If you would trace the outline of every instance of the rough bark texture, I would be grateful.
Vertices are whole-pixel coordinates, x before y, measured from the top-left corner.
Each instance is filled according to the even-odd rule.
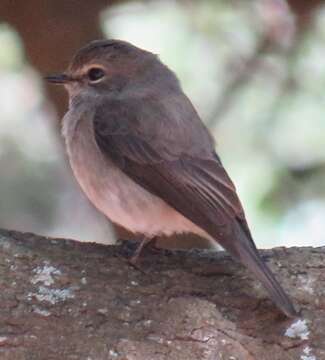
[[[182,252],[154,251],[146,250],[139,265],[141,270],[131,267],[125,259],[132,249],[132,244],[124,243],[119,246],[107,246],[44,238],[39,236],[1,230],[0,238],[0,358],[4,360],[76,359],[95,360],[107,359],[128,360],[161,360],[270,359],[275,360],[297,359],[308,360],[325,359],[325,289],[324,259],[325,248],[279,248],[263,252],[268,263],[294,300],[301,313],[298,319],[285,319],[268,299],[260,285],[239,265],[223,252],[200,251]]]

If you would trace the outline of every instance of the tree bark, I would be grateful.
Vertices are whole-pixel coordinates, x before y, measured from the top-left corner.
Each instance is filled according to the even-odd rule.
[[[325,283],[324,262],[325,248],[278,248],[261,252],[265,259],[292,298],[300,312],[300,318],[287,320],[273,305],[262,288],[240,264],[236,263],[225,253],[200,250],[186,252],[145,250],[137,269],[129,265],[126,259],[135,243],[126,243],[116,246],[109,246],[58,239],[50,239],[31,234],[0,230],[0,358],[14,360],[73,359],[104,360],[183,360],[247,359],[272,360],[300,359],[307,360],[325,359],[325,304],[324,295]]]

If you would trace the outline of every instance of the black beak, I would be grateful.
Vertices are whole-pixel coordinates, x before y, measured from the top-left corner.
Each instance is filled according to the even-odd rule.
[[[44,77],[45,80],[51,83],[56,84],[65,84],[70,81],[71,81],[71,78],[65,74],[54,74],[56,75],[52,75]]]

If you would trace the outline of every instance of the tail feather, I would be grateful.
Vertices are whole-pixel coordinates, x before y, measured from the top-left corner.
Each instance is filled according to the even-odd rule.
[[[240,260],[257,278],[264,286],[271,298],[280,309],[289,317],[295,317],[297,313],[291,301],[268,267],[261,258],[249,234],[247,234],[241,226],[241,224],[237,222],[235,226],[235,233],[236,241],[227,242],[224,247],[234,256]]]

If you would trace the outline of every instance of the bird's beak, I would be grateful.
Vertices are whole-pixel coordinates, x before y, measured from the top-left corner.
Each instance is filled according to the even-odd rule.
[[[70,81],[72,80],[68,75],[64,74],[55,74],[53,75],[52,75],[44,77],[45,80],[51,83],[56,84],[65,84]]]

